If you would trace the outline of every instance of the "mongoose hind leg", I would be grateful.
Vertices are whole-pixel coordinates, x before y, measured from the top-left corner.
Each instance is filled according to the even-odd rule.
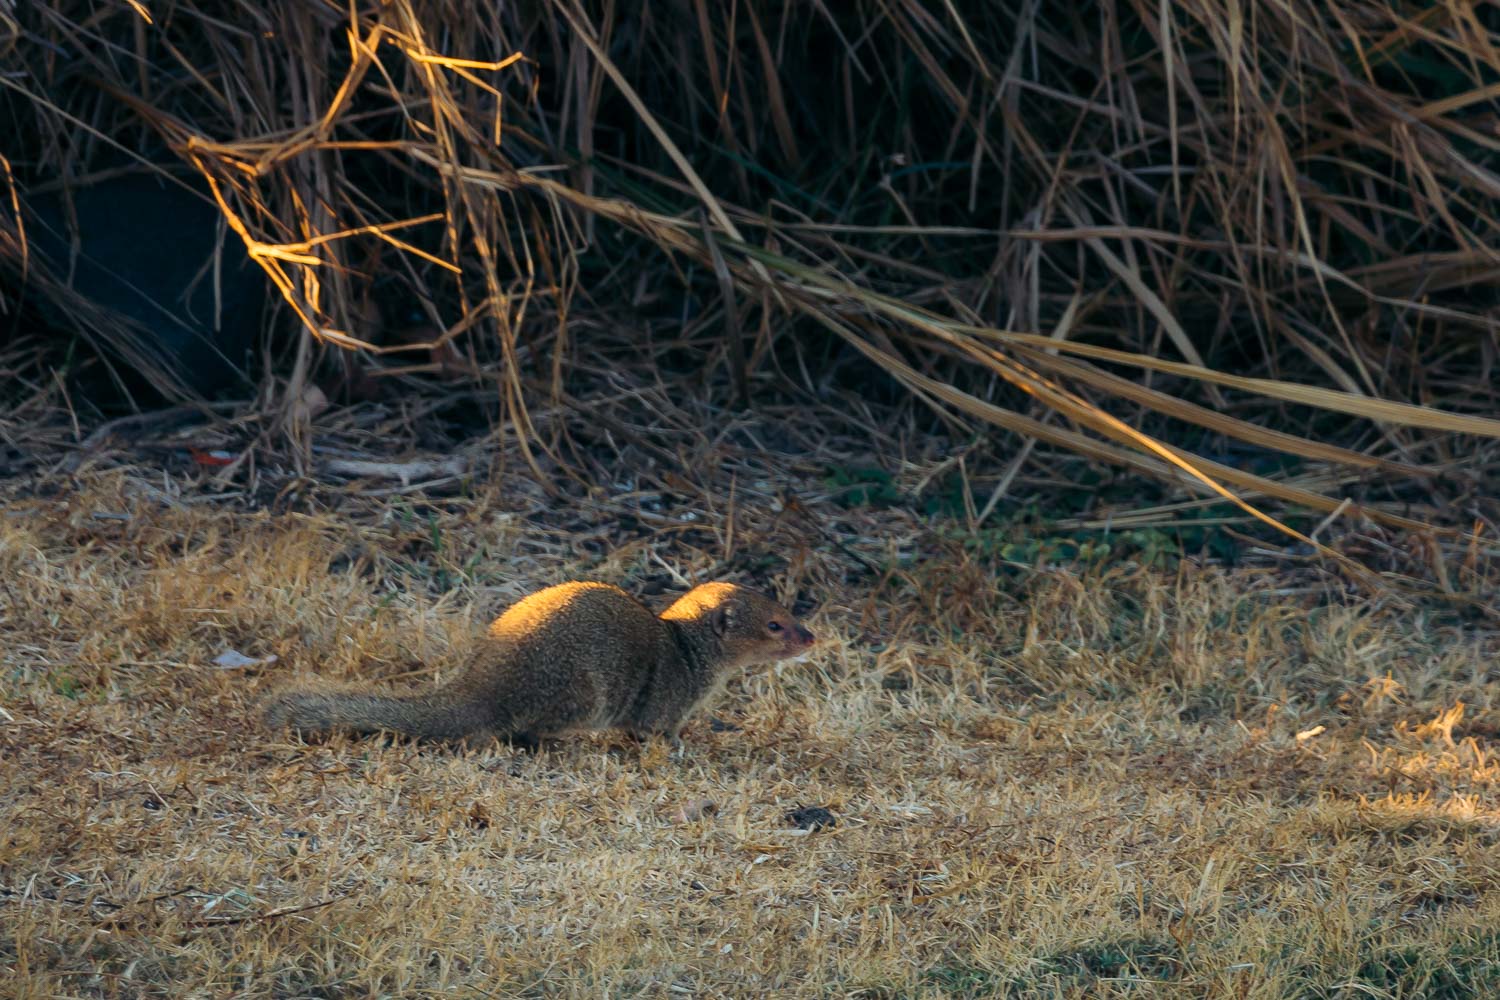
[[[498,745],[504,747],[512,747],[528,754],[538,753],[541,747],[541,740],[534,734],[527,732],[506,732],[491,728],[486,728],[465,735],[453,742],[461,749],[469,751],[480,751],[492,749]]]
[[[504,737],[490,727],[484,727],[468,733],[452,741],[458,748],[467,751],[480,751],[490,749],[496,742],[504,742]]]
[[[606,712],[593,677],[569,677],[559,674],[547,678],[545,683],[532,692],[529,705],[510,707],[513,725],[503,736],[515,745],[536,749],[541,740],[560,737],[573,733],[600,728]]]

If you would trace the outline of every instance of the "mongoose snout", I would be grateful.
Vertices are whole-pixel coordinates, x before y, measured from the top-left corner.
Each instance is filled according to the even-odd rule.
[[[289,726],[304,733],[393,731],[419,737],[441,739],[494,735],[527,742],[576,730],[620,728],[642,735],[657,733],[675,738],[684,722],[739,669],[801,656],[815,646],[815,637],[790,611],[758,592],[723,582],[694,587],[658,616],[616,586],[576,581],[545,589],[523,598],[495,620],[457,677],[433,690],[406,695],[383,695],[360,688],[300,687],[275,693],[263,704],[263,720],[271,727]]]
[[[794,623],[789,626],[782,626],[774,622],[770,626],[770,631],[782,634],[787,657],[797,655],[812,647],[816,641],[813,633],[799,623]]]

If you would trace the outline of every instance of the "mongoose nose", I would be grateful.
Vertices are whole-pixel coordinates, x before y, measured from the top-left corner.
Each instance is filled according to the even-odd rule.
[[[811,645],[815,642],[815,637],[809,630],[799,624],[796,628],[797,639],[804,645]]]

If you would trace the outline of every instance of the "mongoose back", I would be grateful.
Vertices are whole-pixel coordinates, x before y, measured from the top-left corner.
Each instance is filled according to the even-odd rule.
[[[815,637],[788,611],[760,593],[724,582],[696,586],[659,615],[620,589],[603,583],[571,582],[538,591],[520,600],[495,619],[465,665],[452,680],[428,691],[409,694],[381,694],[357,687],[298,687],[274,693],[263,706],[263,719],[272,729],[288,726],[303,733],[391,731],[425,739],[485,739],[495,736],[533,745],[539,738],[592,729],[623,729],[641,736],[660,734],[675,740],[685,720],[739,668],[797,656],[811,648]]]

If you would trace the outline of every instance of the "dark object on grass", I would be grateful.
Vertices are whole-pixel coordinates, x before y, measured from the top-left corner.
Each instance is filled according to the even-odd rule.
[[[824,828],[831,828],[836,825],[837,819],[828,809],[818,806],[810,806],[791,810],[784,817],[797,828],[812,831]]]

